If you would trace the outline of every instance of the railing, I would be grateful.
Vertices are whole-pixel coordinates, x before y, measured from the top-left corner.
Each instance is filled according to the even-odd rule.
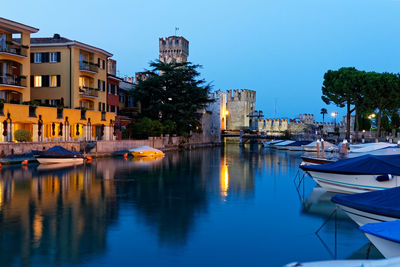
[[[79,91],[81,96],[98,97],[98,90],[94,88],[84,87],[83,88],[79,88]]]
[[[99,66],[97,64],[89,62],[83,61],[82,61],[78,64],[80,64],[80,70],[87,71],[96,72],[97,74]]]
[[[11,85],[16,86],[27,87],[26,76],[20,76],[6,73],[5,75],[0,75],[0,84],[7,85]]]
[[[0,45],[0,52],[13,54],[26,57],[27,55],[27,51],[29,47],[19,44],[14,44],[10,42],[6,42],[6,44]]]

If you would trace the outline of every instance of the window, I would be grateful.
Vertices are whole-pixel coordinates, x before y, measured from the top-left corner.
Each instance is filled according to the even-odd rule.
[[[42,53],[35,53],[34,56],[35,54],[34,63],[42,63]]]
[[[102,108],[101,103],[102,102],[99,102],[98,105],[98,111],[101,111],[101,106]]]
[[[113,112],[115,112],[115,106],[111,105],[110,107],[110,111]]]
[[[98,63],[97,64],[99,68],[100,66],[100,61],[101,61],[99,57],[98,59]]]
[[[57,87],[58,84],[57,77],[56,75],[51,75],[50,78],[50,82],[49,86],[52,87]]]
[[[105,87],[105,81],[102,81],[102,88],[104,92],[105,90],[106,85]]]
[[[42,76],[39,76],[35,75],[34,78],[34,87],[42,87]]]
[[[51,52],[50,55],[50,62],[53,63],[58,62],[58,53],[56,52]]]
[[[105,69],[105,60],[102,60],[102,69]]]
[[[79,87],[81,88],[88,87],[87,79],[85,79],[85,78],[81,76],[80,78],[79,76]]]
[[[102,111],[105,111],[105,103],[102,103]]]
[[[99,91],[102,91],[101,84],[102,86],[101,80],[98,80],[98,87]]]

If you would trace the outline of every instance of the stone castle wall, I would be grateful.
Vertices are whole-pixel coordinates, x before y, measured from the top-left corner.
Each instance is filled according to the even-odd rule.
[[[252,90],[244,89],[238,90],[227,90],[227,100],[226,107],[230,114],[227,118],[227,129],[232,130],[249,127],[249,119],[248,115],[255,110],[256,92]]]

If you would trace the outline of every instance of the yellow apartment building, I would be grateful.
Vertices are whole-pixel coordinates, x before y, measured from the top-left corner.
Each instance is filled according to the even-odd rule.
[[[107,59],[111,54],[101,49],[55,35],[51,38],[30,38],[30,34],[38,31],[38,29],[9,20],[0,17],[0,142],[10,142],[15,141],[14,134],[16,130],[23,129],[32,132],[32,141],[70,141],[93,140],[111,140],[115,139],[114,127],[115,113],[106,112],[107,93],[106,88],[107,74],[106,65]],[[45,104],[49,106],[40,106]]]
[[[30,34],[38,32],[37,28],[32,27],[0,17],[0,99],[5,102],[18,103],[30,100],[30,85],[28,80],[30,75]]]
[[[104,50],[76,41],[62,37],[58,34],[54,34],[52,38],[32,38],[30,55],[31,69],[30,83],[31,87],[31,100],[53,105],[61,105],[73,108],[85,107],[89,110],[106,111],[107,95],[106,85],[107,83],[107,59],[113,55]]]

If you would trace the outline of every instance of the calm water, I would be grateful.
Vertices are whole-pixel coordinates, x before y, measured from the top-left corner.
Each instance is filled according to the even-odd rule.
[[[255,146],[241,148],[237,145],[230,145],[223,148],[202,149],[189,152],[168,153],[164,159],[157,161],[141,162],[119,159],[101,159],[85,166],[47,170],[35,165],[25,169],[19,167],[4,167],[0,172],[0,265],[5,266],[185,266],[280,266],[292,261],[309,261],[351,258],[366,258],[369,243],[357,226],[343,214],[339,213],[337,219],[337,241],[335,242],[335,220],[330,220],[318,235],[314,234],[335,208],[329,201],[331,195],[318,188],[310,178],[297,191],[294,181],[298,168],[301,153],[272,151]],[[382,257],[373,246],[369,257]]]

